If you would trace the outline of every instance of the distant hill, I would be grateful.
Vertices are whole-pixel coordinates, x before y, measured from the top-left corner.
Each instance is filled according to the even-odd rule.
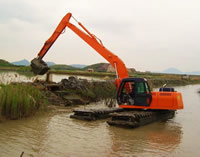
[[[23,60],[12,62],[11,63],[15,65],[29,66],[30,64],[30,62],[28,60],[24,59]]]
[[[101,72],[107,72],[107,70],[110,64],[108,63],[98,63],[96,64],[90,65],[83,68],[84,70],[93,69],[94,71]]]
[[[13,67],[14,65],[10,63],[9,62],[2,59],[0,59],[0,66],[5,67]]]
[[[30,64],[30,62],[28,60],[24,59],[23,60],[12,62],[12,64],[16,65],[29,66]],[[48,66],[51,66],[56,64],[53,62],[48,61],[46,62]]]
[[[48,61],[46,62],[49,67],[53,69],[60,70],[83,70],[87,71],[88,69],[92,69],[97,72],[115,72],[114,68],[108,63],[99,63],[87,66],[86,65],[78,64],[65,65],[63,64],[56,64],[53,62]],[[18,61],[10,63],[8,61],[1,59],[0,60],[0,66],[3,67],[7,67],[24,66],[29,66],[30,64],[30,62],[29,61],[25,59]],[[183,72],[176,68],[172,68],[174,67],[170,68],[158,73],[174,74],[178,74],[183,75],[183,74],[192,75],[200,75],[200,71],[187,72]],[[133,68],[129,68],[128,71],[132,73],[137,71]]]
[[[77,68],[82,68],[87,67],[87,65],[77,64],[71,64],[70,66]]]
[[[186,72],[186,74],[191,75],[200,75],[200,71],[196,71],[192,72]]]
[[[112,66],[111,64],[107,63],[98,63],[96,64],[90,65],[83,68],[83,70],[93,69],[94,71],[99,72],[115,72],[115,70]],[[128,68],[128,72],[132,73],[137,71],[133,68]]]
[[[173,74],[177,74],[184,75],[182,74],[193,75],[200,75],[200,71],[187,72],[183,72],[179,70],[176,68],[169,68],[165,70],[160,73]]]
[[[56,65],[56,63],[49,61],[46,62],[48,66]]]
[[[68,65],[60,64],[56,64],[49,67],[52,69],[59,70],[79,70],[79,68],[76,68]]]
[[[169,68],[165,70],[160,73],[173,74],[185,74],[183,72],[175,68]]]

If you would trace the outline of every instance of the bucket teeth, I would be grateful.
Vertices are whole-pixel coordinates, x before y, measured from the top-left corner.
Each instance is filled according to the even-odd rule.
[[[50,68],[48,66],[42,59],[34,58],[31,62],[31,67],[34,74],[38,75],[42,75],[46,73]]]

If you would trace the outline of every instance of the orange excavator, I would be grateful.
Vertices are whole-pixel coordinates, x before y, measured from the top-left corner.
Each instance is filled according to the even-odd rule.
[[[66,27],[70,29],[82,39],[104,58],[113,66],[116,71],[117,77],[115,83],[117,90],[116,100],[120,108],[127,109],[140,109],[163,110],[174,110],[183,109],[183,105],[182,96],[180,92],[174,91],[174,88],[160,88],[160,92],[151,91],[149,86],[147,80],[143,78],[130,78],[127,69],[125,65],[121,59],[106,48],[105,47],[99,38],[92,34],[79,22],[73,17],[71,13],[67,13],[63,18],[51,36],[44,44],[37,57],[32,60],[31,63],[32,71],[36,74],[42,75],[46,73],[49,69],[46,63],[42,59],[56,40]],[[76,26],[70,22],[70,18],[74,18],[78,25],[84,30],[81,30]]]

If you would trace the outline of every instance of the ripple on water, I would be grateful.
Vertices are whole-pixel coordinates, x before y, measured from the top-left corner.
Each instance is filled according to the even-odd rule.
[[[61,157],[70,156],[102,156],[170,156],[195,156],[199,156],[199,136],[200,128],[198,124],[200,123],[199,112],[198,114],[199,109],[200,95],[196,92],[200,87],[200,85],[194,86],[186,86],[179,89],[181,91],[184,98],[185,108],[183,111],[179,111],[173,119],[163,122],[158,122],[135,129],[124,129],[110,126],[103,120],[91,122],[70,119],[69,116],[72,109],[68,108],[66,112],[54,112],[33,117],[17,121],[10,121],[0,124],[0,156],[6,157],[17,156],[23,151],[30,153],[36,156],[53,157],[57,156]],[[96,104],[91,105],[96,109]]]

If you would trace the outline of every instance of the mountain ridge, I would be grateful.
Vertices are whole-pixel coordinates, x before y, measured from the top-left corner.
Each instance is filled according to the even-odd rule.
[[[94,69],[94,71],[103,72],[113,72],[109,65],[111,65],[108,63],[98,63],[90,65],[78,64],[72,64],[68,65],[64,64],[57,64],[53,62],[49,61],[46,61],[47,65],[53,68],[57,69],[70,70],[83,70]],[[200,71],[184,72],[176,68],[172,67],[171,67],[157,73],[171,74],[188,75],[200,75]],[[9,63],[9,62],[2,59],[0,59],[2,64],[1,66],[29,66],[30,64],[30,62],[29,61],[25,59]],[[128,68],[129,72],[135,72],[135,69],[133,68]],[[56,66],[53,65],[58,65]]]
[[[23,60],[15,61],[16,62],[11,62],[11,64],[16,65],[29,66],[30,64],[30,62],[28,60],[24,59]]]
[[[183,74],[190,75],[200,75],[200,71],[184,72],[183,72],[180,70],[176,68],[173,67],[166,69],[159,73],[173,74],[178,74],[185,75]]]
[[[77,68],[84,68],[88,66],[89,65],[79,64],[70,64],[70,66]]]
[[[30,64],[30,62],[26,59],[21,60],[12,62],[11,63],[11,64],[19,66],[29,66]],[[50,61],[46,61],[47,65],[50,66],[55,65],[55,63]]]

